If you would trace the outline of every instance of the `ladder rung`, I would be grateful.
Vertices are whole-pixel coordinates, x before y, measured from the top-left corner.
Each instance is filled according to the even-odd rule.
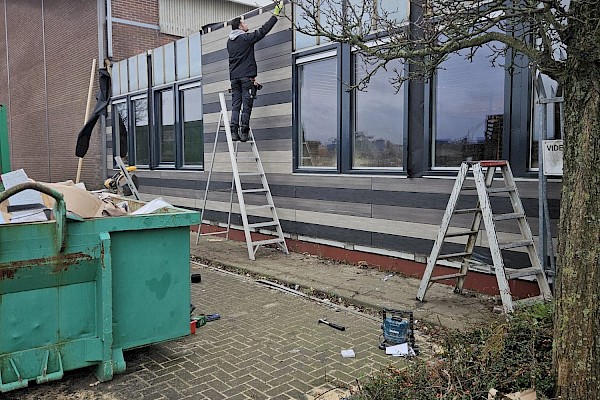
[[[528,239],[526,240],[525,240],[514,242],[499,244],[498,246],[500,250],[504,250],[513,248],[522,247],[528,246],[533,244],[533,240],[532,239]]]
[[[460,252],[458,253],[452,253],[443,255],[439,255],[437,259],[439,260],[444,259],[459,258],[463,258],[466,256],[471,256],[472,254],[468,252]]]
[[[267,189],[263,188],[258,188],[260,189],[246,189],[242,190],[242,193],[256,193],[267,192]]]
[[[457,209],[452,212],[455,214],[462,214],[479,212],[481,211],[480,208],[469,208],[465,209]]]
[[[538,296],[531,297],[514,301],[513,302],[513,306],[517,308],[526,306],[541,302],[547,301],[551,299],[548,299],[542,295],[538,295]]]
[[[529,268],[524,268],[516,270],[511,270],[510,272],[506,272],[507,279],[516,279],[518,278],[530,276],[534,276],[538,274],[543,272],[540,268],[534,267],[527,267]]]
[[[237,156],[236,160],[257,160],[258,158],[259,157],[253,156]]]
[[[240,176],[262,176],[262,173],[258,172],[241,172],[237,174]]]
[[[268,204],[266,205],[248,205],[247,204],[246,209],[259,209],[272,208],[275,206]]]
[[[225,234],[229,232],[227,231],[215,231],[217,232],[201,233],[200,236],[210,236],[214,235]]]
[[[252,242],[253,246],[257,246],[269,244],[281,243],[285,241],[285,239],[280,238],[276,238],[274,239],[270,239],[258,241],[254,241]]]
[[[512,192],[516,190],[516,187],[514,186],[508,186],[504,187],[490,188],[487,189],[488,193],[497,193],[508,192]]]
[[[454,274],[450,274],[441,276],[432,277],[430,278],[430,282],[433,282],[448,279],[456,278],[466,276],[466,273],[452,273]]]
[[[456,237],[461,236],[474,235],[478,233],[478,231],[469,230],[465,230],[463,231],[459,231],[450,233],[446,233],[445,237]]]
[[[248,225],[249,228],[258,228],[270,226],[276,226],[278,225],[277,222],[273,221],[268,221],[266,222],[265,222],[249,224]]]
[[[525,214],[521,213],[509,213],[505,214],[494,215],[492,220],[497,221],[506,220],[523,218]]]

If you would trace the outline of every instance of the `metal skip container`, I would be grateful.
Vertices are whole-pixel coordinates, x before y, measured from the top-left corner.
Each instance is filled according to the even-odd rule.
[[[0,225],[0,393],[26,387],[31,380],[41,383],[62,378],[64,371],[93,366],[96,377],[101,381],[111,380],[114,374],[125,371],[124,350],[182,337],[190,334],[189,226],[200,223],[199,213],[170,206],[154,214],[99,218],[74,221],[67,219],[64,199],[60,193],[38,183],[23,183],[0,194],[0,202],[25,189],[34,189],[55,198],[53,221]]]

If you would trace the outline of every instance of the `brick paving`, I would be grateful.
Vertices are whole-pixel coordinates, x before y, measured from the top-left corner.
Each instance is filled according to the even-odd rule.
[[[405,363],[404,359],[387,356],[378,348],[380,329],[380,321],[342,310],[338,311],[318,303],[262,286],[246,277],[194,266],[192,272],[202,273],[202,282],[191,286],[192,301],[197,308],[196,313],[219,313],[222,318],[197,329],[197,334],[178,340],[125,352],[126,371],[109,382],[99,384],[88,369],[67,372],[62,380],[0,395],[1,399],[103,399],[107,400],[138,399],[312,399],[311,393],[351,384],[390,364],[400,367]],[[347,327],[344,333],[316,322],[322,317]],[[356,354],[356,358],[343,358],[339,351],[352,348]]]

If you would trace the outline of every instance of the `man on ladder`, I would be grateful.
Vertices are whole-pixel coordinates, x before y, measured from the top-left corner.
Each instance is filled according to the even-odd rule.
[[[274,26],[283,7],[283,1],[279,1],[275,7],[272,17],[260,28],[252,33],[248,33],[249,27],[239,16],[231,21],[232,30],[229,35],[227,46],[229,57],[229,66],[232,95],[232,105],[231,128],[232,140],[246,142],[249,137],[249,122],[256,90],[262,87],[256,82],[257,66],[254,53],[254,44],[263,39]],[[240,113],[241,109],[241,133],[240,129]]]

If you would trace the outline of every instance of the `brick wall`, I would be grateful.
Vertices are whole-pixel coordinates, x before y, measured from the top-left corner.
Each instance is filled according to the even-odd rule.
[[[144,52],[161,46],[179,39],[179,37],[161,33],[158,29],[154,29],[113,22],[113,60],[118,61]],[[159,22],[158,5],[158,0],[112,0],[112,16],[115,18],[121,18],[130,21],[155,25],[158,27]]]
[[[75,179],[77,167],[75,152],[76,137],[84,122],[90,72],[92,60],[98,56],[97,11],[95,2],[80,0],[65,1],[59,0],[44,0],[42,13],[42,0],[6,0],[6,20],[0,16],[6,26],[8,48],[0,47],[1,65],[5,65],[8,50],[8,75],[10,79],[10,107],[7,111],[10,127],[11,162],[13,169],[24,168],[30,177],[42,181],[60,181],[68,179]],[[100,141],[98,133],[94,132],[88,153],[83,164],[82,179],[89,187],[97,187],[101,184]],[[8,104],[7,86],[1,83],[0,102]],[[0,80],[6,79],[7,73],[1,68]]]

